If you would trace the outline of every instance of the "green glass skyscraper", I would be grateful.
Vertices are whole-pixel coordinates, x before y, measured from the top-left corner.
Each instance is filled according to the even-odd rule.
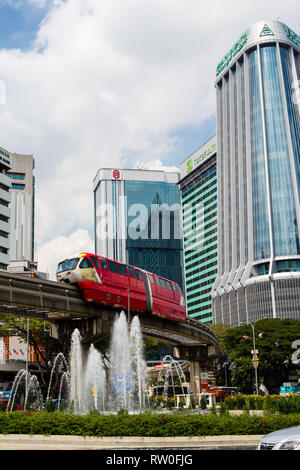
[[[181,179],[180,184],[183,221],[185,279],[187,306],[187,314],[192,317],[202,322],[212,322],[212,301],[210,293],[217,275],[217,179],[216,156],[216,137],[213,137],[181,164]]]

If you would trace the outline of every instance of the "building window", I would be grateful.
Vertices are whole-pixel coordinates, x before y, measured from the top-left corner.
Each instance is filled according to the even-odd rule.
[[[5,222],[8,223],[9,222],[9,218],[1,214],[0,215],[0,220]]]
[[[8,233],[1,230],[0,231],[0,236],[5,237],[3,238],[8,238],[9,233],[8,235]]]
[[[9,202],[2,199],[0,199],[0,204],[6,207],[9,207]]]
[[[17,180],[24,180],[25,178],[25,174],[23,173],[11,173],[7,172],[6,175],[12,179]]]
[[[12,183],[12,184],[11,188],[17,190],[23,190],[25,189],[25,185],[23,184],[18,184]]]
[[[1,183],[0,184],[0,189],[1,189],[7,192],[9,191],[9,187]]]

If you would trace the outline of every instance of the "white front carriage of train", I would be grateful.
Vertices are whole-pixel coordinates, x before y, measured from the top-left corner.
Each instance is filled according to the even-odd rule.
[[[100,278],[95,268],[90,260],[84,252],[80,254],[64,260],[58,264],[56,275],[57,282],[61,282],[73,284],[82,281],[90,281],[98,283],[102,283]]]

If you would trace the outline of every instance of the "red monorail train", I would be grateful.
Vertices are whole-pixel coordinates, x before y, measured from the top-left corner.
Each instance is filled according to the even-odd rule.
[[[89,253],[83,253],[60,262],[57,269],[56,277],[58,282],[76,283],[83,292],[84,298],[87,302],[93,302],[126,310],[129,306],[131,312],[144,312],[175,321],[182,322],[186,319],[185,299],[178,284],[162,277],[139,268],[118,262],[104,257]]]

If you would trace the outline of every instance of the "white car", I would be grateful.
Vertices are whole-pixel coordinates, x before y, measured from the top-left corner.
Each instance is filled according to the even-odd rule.
[[[299,426],[295,426],[269,433],[262,437],[258,446],[256,450],[300,450],[300,424]]]

